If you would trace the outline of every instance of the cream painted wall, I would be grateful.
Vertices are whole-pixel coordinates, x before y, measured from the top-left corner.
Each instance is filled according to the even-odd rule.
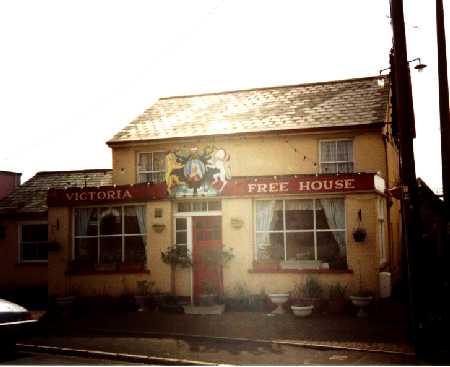
[[[55,241],[61,244],[61,250],[49,253],[48,262],[49,262],[48,273],[48,294],[51,296],[60,296],[69,295],[73,292],[71,280],[71,277],[66,277],[65,273],[67,269],[68,263],[71,259],[72,245],[72,240],[71,236],[72,232],[72,221],[70,208],[64,207],[55,207],[48,210],[49,236],[49,241]],[[59,230],[57,227],[59,221]]]
[[[230,153],[232,176],[275,175],[316,172],[314,162],[318,162],[318,141],[322,139],[341,138],[352,138],[354,142],[355,171],[378,172],[385,178],[387,172],[385,147],[380,131],[349,130],[345,132],[334,133],[266,136],[228,139],[214,138],[163,144],[136,144],[113,149],[113,181],[116,185],[136,183],[136,169],[137,153],[207,145],[213,143]],[[251,272],[254,253],[253,199],[249,198],[222,198],[222,225],[224,245],[234,249],[235,257],[224,270],[225,291],[231,292],[237,284],[244,284],[255,294],[263,289],[267,292],[281,292],[290,291],[296,282],[303,282],[308,274],[302,273],[261,273]],[[379,254],[377,234],[377,210],[376,203],[377,193],[346,194],[347,252],[349,269],[354,272],[342,273],[325,273],[315,274],[325,287],[338,281],[349,286],[351,290],[357,290],[361,278],[362,286],[377,293],[378,287]],[[160,291],[166,292],[170,291],[170,267],[161,261],[160,253],[174,242],[173,226],[174,222],[172,201],[147,202],[147,232],[149,260],[149,274],[130,274],[70,276],[71,286],[91,294],[97,294],[106,291],[111,294],[135,291],[137,280],[146,279],[153,281]],[[49,220],[53,223],[58,217],[63,227],[51,236],[68,245],[66,250],[50,255],[51,269],[49,273],[49,294],[63,294],[67,286],[64,274],[71,249],[71,211],[67,208],[49,208]],[[191,296],[191,269],[178,269],[176,279],[177,295]],[[358,212],[361,208],[362,224],[369,234],[363,244],[355,243],[351,233],[358,224]],[[231,227],[231,220],[235,217],[242,219],[242,228]],[[160,234],[151,226],[155,223],[165,224],[165,228]],[[155,208],[162,208],[163,218],[154,218]],[[396,158],[394,150],[389,160]],[[391,216],[391,222],[399,218]]]
[[[224,148],[229,154],[231,158],[231,170],[232,176],[307,174],[314,173],[318,170],[319,154],[319,146],[318,142],[322,139],[351,138],[354,142],[353,147],[354,151],[355,171],[366,172],[380,172],[383,178],[386,174],[386,167],[384,147],[381,130],[354,131],[316,134],[272,135],[253,137],[210,138],[191,141],[145,144],[141,143],[133,146],[128,146],[112,149],[113,157],[113,182],[118,185],[136,183],[137,158],[138,152],[165,151],[183,148],[200,147],[211,144]]]
[[[75,275],[66,277],[65,273],[71,252],[71,211],[67,208],[51,208],[49,212],[49,221],[53,226],[59,218],[60,229],[53,231],[52,239],[65,244],[64,250],[50,254],[49,283],[49,295],[68,295],[73,289],[89,295],[106,294],[118,295],[124,292],[134,293],[136,289],[136,281],[146,279],[155,283],[155,287],[160,291],[170,292],[170,267],[162,262],[160,253],[174,242],[172,230],[173,220],[173,213],[170,200],[147,203],[147,249],[149,256],[149,274]],[[232,293],[237,284],[243,285],[253,293],[258,293],[263,289],[267,292],[286,292],[291,290],[296,282],[304,282],[306,277],[312,274],[300,273],[253,273],[254,246],[253,199],[249,198],[222,199],[222,229],[224,246],[233,248],[235,256],[224,269],[224,285],[226,293]],[[379,261],[376,225],[377,221],[376,194],[349,194],[345,195],[347,234],[347,255],[349,268],[354,273],[326,273],[314,274],[325,288],[338,281],[352,290],[358,290],[360,278],[363,288],[378,292],[378,271]],[[191,296],[191,269],[178,269],[176,280],[177,295]],[[358,212],[361,208],[362,214],[362,226],[367,229],[367,237],[364,243],[355,243],[351,234],[353,229],[358,226]],[[165,224],[165,229],[160,233],[156,232],[152,226],[153,223]],[[231,224],[232,218],[238,218],[244,224],[239,228],[234,228]],[[162,208],[163,218],[154,218],[155,208]]]

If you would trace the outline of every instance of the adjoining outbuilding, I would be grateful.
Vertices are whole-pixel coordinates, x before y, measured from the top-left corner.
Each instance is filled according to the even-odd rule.
[[[111,184],[112,170],[101,169],[99,170],[64,171],[39,172],[33,177],[21,185],[17,186],[5,197],[0,202],[0,245],[2,252],[0,271],[0,291],[2,295],[32,292],[42,290],[47,294],[48,278],[48,251],[51,246],[51,240],[52,234],[60,229],[58,221],[53,226],[49,226],[47,200],[48,188],[87,187],[94,187]]]

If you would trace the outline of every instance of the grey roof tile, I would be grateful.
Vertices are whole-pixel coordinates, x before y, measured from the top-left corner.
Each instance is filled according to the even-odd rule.
[[[298,130],[322,127],[337,127],[370,124],[384,122],[387,108],[390,84],[386,77],[384,87],[378,86],[377,80],[380,76],[327,82],[265,88],[196,95],[171,97],[162,98],[113,137],[108,143],[117,143],[142,140],[153,140],[199,136],[286,130]]]
[[[0,214],[7,214],[14,213],[18,214],[33,213],[43,213],[47,211],[47,192],[49,188],[81,187],[88,186],[92,187],[112,185],[112,171],[109,169],[97,169],[93,170],[61,171],[38,172],[36,175],[18,187],[11,193],[0,201]]]

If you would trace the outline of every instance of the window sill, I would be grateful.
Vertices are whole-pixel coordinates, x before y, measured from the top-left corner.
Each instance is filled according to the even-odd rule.
[[[145,269],[137,270],[127,269],[119,270],[121,269],[117,270],[70,270],[65,272],[66,275],[76,276],[93,275],[104,275],[125,274],[149,274],[151,270]]]
[[[290,274],[288,273],[301,274],[308,274],[312,273],[325,274],[352,274],[354,270],[348,269],[276,269],[262,268],[260,269],[254,268],[247,271],[250,273],[283,273]]]
[[[48,266],[48,262],[46,261],[22,261],[24,262],[20,262],[16,263],[16,266],[22,267],[23,266],[39,266],[39,267],[43,266],[47,267]]]
[[[68,263],[68,268],[65,273],[67,275],[87,275],[110,274],[129,274],[150,273],[150,271],[146,268],[145,264],[123,263],[98,264],[88,263],[78,263],[75,261]]]

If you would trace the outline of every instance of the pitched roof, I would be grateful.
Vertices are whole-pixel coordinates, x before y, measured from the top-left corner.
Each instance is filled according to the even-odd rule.
[[[12,193],[0,201],[0,214],[8,214],[13,213],[17,214],[44,213],[47,211],[47,192],[49,188],[81,187],[88,186],[103,186],[112,184],[112,171],[109,169],[94,169],[92,170],[60,171],[38,172],[35,176],[16,188]]]
[[[107,144],[144,140],[154,140],[197,136],[222,135],[287,130],[299,130],[315,128],[366,125],[384,122],[389,99],[389,83],[386,77],[384,87],[380,87],[377,82],[380,76],[325,82],[205,94],[162,98],[109,140]]]

